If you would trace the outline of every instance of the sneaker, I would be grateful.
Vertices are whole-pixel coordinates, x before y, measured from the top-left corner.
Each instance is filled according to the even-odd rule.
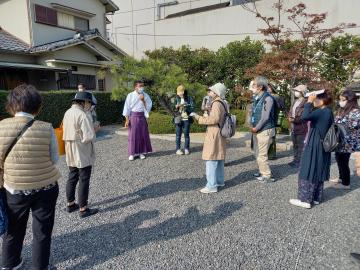
[[[290,199],[289,203],[296,206],[301,207],[308,209],[311,209],[311,204],[309,203],[303,202],[298,199]]]
[[[260,173],[259,173],[254,173],[253,176],[257,178],[262,176],[261,175]]]
[[[210,189],[207,187],[206,187],[202,189],[201,188],[200,192],[206,194],[212,193],[216,193],[217,192],[217,188],[211,189]]]
[[[224,187],[225,185],[225,183],[221,184],[217,184],[217,187]]]
[[[79,209],[79,205],[75,203],[74,204],[66,206],[65,211],[69,213],[71,213],[77,211]]]
[[[179,149],[179,150],[176,151],[176,155],[183,155],[185,153],[181,152],[183,151]]]
[[[350,185],[346,186],[340,183],[337,184],[332,186],[333,188],[337,189],[350,190],[351,189]]]
[[[360,254],[358,253],[350,253],[351,258],[355,261],[355,262],[360,263]]]
[[[185,149],[185,155],[189,155],[190,153],[191,152],[187,149]]]
[[[142,160],[146,159],[146,156],[144,154],[140,154],[140,159]]]
[[[85,218],[98,213],[98,209],[94,209],[86,208],[86,210],[82,211],[79,212],[80,219],[81,218]]]
[[[334,179],[330,179],[329,182],[334,183],[341,183],[341,180],[338,178],[332,178]]]
[[[130,160],[128,161],[134,161],[134,159],[135,159],[133,155],[130,155],[128,159]]]
[[[255,178],[261,182],[265,182],[263,183],[268,182],[275,182],[276,180],[272,177],[268,178],[270,177],[264,177],[262,176]]]
[[[313,201],[314,206],[315,205],[319,205],[321,203],[318,201]]]
[[[17,266],[13,267],[2,267],[1,270],[17,270],[21,269],[24,263],[24,259],[23,261],[22,257],[20,262]]]

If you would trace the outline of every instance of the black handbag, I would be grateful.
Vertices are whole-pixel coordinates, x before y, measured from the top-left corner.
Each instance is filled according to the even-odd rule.
[[[5,194],[4,189],[0,190],[0,236],[4,234],[6,232],[8,225],[8,217],[6,211]],[[8,155],[21,137],[29,127],[31,127],[35,121],[36,120],[32,119],[23,127],[14,139],[7,150],[4,156],[3,163],[4,164],[6,159]],[[3,176],[3,169],[1,169],[2,178]]]

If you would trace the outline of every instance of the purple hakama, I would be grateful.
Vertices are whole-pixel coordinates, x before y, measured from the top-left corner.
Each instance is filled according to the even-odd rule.
[[[148,129],[148,125],[145,117],[143,112],[131,112],[130,116],[128,134],[128,152],[129,156],[131,155],[135,156],[137,155],[144,154],[152,152],[152,148]]]

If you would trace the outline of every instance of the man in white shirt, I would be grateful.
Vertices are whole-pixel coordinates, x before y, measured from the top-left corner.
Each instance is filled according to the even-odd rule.
[[[134,84],[134,91],[128,94],[125,103],[123,111],[123,115],[126,118],[125,127],[128,128],[128,150],[129,160],[132,161],[138,156],[142,159],[146,158],[145,154],[152,152],[152,148],[146,118],[148,118],[152,107],[152,101],[149,95],[144,92],[144,85],[143,81],[136,81]]]

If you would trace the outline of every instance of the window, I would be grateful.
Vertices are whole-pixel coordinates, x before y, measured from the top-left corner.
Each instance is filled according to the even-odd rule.
[[[81,18],[77,17],[74,17],[75,25],[75,29],[81,31],[88,31],[89,29],[89,21],[86,19]]]
[[[98,90],[101,91],[105,91],[105,79],[99,79],[98,82]]]
[[[253,0],[232,0],[232,5],[240,5],[248,3],[253,2]]]
[[[50,8],[45,7],[40,5],[35,4],[35,21],[39,23],[43,23],[45,24],[57,26],[57,11]]]
[[[59,12],[57,13],[58,25],[58,26],[73,29],[75,29],[75,25],[74,16]]]
[[[96,88],[96,76],[94,75],[73,74],[66,73],[59,73],[59,77],[58,84],[59,89],[77,89],[79,83],[84,83],[87,89],[91,90],[95,90]]]
[[[56,10],[39,5],[35,5],[35,21],[38,23],[49,24],[47,25],[57,26],[69,29],[80,31],[89,31],[89,20],[72,15],[65,13],[56,11]]]

